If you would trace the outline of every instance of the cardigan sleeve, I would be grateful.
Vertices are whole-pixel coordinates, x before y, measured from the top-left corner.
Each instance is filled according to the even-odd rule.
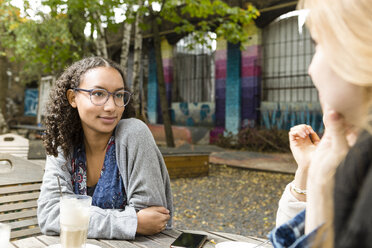
[[[162,206],[166,208],[170,211],[171,218],[167,224],[168,228],[172,228],[173,205],[171,189],[169,175],[162,156],[148,127],[142,121],[135,119],[129,119],[127,120],[122,120],[116,131],[116,137],[120,137],[120,139],[116,138],[120,146],[117,150],[117,154],[118,160],[126,164],[118,166],[124,170],[124,185],[127,185],[126,191],[128,199],[128,205],[138,210],[152,206]]]
[[[285,189],[279,202],[279,206],[277,212],[276,221],[276,225],[277,227],[288,221],[294,217],[299,213],[304,210],[306,206],[306,202],[300,201],[296,198],[294,197],[290,191],[290,184],[288,184]]]
[[[59,206],[60,196],[57,178],[58,175],[60,178],[62,193],[65,194],[74,194],[72,186],[71,176],[69,172],[69,165],[61,154],[59,157],[48,156],[47,158],[45,171],[37,208],[38,222],[42,233],[49,235],[57,235],[60,233],[59,214]],[[102,209],[98,207],[92,206],[90,210],[91,214],[88,235],[89,238],[123,239],[134,239],[135,237],[137,226],[137,218],[135,209],[131,206],[126,206],[124,210],[112,209]]]

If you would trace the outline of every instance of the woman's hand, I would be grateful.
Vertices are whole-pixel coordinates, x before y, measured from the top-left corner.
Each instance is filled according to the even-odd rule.
[[[301,124],[291,128],[289,134],[290,148],[292,152],[294,158],[298,166],[293,183],[296,187],[306,191],[307,178],[308,174],[308,169],[310,165],[312,157],[317,145],[320,141],[319,137],[309,125]],[[298,193],[292,190],[291,191],[292,195],[299,201],[306,201],[306,195]]]
[[[308,184],[312,185],[315,183],[327,184],[329,178],[333,176],[338,166],[344,158],[349,150],[349,144],[348,139],[350,127],[346,122],[342,115],[333,110],[328,110],[325,114],[323,118],[326,127],[324,135],[322,139],[319,143],[314,153],[312,158],[311,163],[309,170],[309,175],[308,179],[311,180]]]
[[[160,232],[166,228],[166,224],[170,218],[170,214],[169,210],[163,207],[159,206],[153,206],[141,210],[137,212],[137,217],[138,221],[137,228],[137,233],[145,235],[152,235]]]
[[[333,211],[334,207],[333,202],[333,195],[334,175],[338,166],[345,157],[350,148],[346,137],[349,127],[346,123],[342,115],[332,110],[328,110],[325,114],[323,118],[326,126],[325,133],[318,145],[315,151],[309,168],[307,184],[307,203],[306,218],[305,231],[307,234],[323,223],[332,223]]]
[[[298,164],[298,168],[302,170],[307,170],[310,165],[312,154],[315,150],[316,146],[320,140],[319,136],[315,133],[311,126],[303,124],[291,127],[289,134],[290,148],[295,160]]]

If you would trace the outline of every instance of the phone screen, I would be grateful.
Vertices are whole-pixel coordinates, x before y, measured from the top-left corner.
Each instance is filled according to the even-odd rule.
[[[183,233],[171,244],[171,248],[200,248],[206,240],[207,239],[207,235],[197,234],[187,233]]]

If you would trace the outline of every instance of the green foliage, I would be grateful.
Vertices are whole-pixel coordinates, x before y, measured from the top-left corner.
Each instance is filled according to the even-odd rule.
[[[247,9],[242,9],[238,7],[231,7],[221,0],[184,0],[180,1],[174,0],[166,0],[161,11],[161,16],[166,20],[180,25],[175,28],[176,33],[193,33],[197,43],[202,44],[206,42],[206,34],[213,32],[217,33],[217,37],[222,37],[235,44],[240,42],[243,43],[249,38],[242,26],[249,24],[254,19],[258,17],[259,13],[257,9],[251,5],[248,5]],[[208,39],[215,39],[209,36]]]
[[[57,15],[53,17],[38,12],[38,20],[32,20],[27,17],[21,17],[19,9],[11,5],[9,0],[0,2],[1,20],[2,25],[0,28],[0,41],[5,53],[9,60],[17,63],[23,67],[19,75],[24,79],[23,81],[37,79],[43,75],[61,71],[67,64],[79,57],[78,51],[73,51],[74,42],[68,30],[66,15]],[[25,1],[25,9],[29,6],[27,1]]]
[[[93,53],[92,46],[93,42],[91,37],[85,37],[84,32],[87,23],[90,22],[93,30],[95,25],[103,20],[109,27],[114,20],[114,8],[119,6],[125,1],[115,0],[105,0],[101,1],[91,0],[43,0],[42,4],[49,7],[51,11],[47,14],[41,12],[37,13],[36,21],[29,16],[21,17],[19,9],[11,5],[10,0],[0,0],[0,41],[1,45],[5,50],[0,52],[6,55],[10,61],[16,62],[22,65],[21,76],[26,80],[37,79],[44,74],[57,74],[63,70],[68,64],[83,57]],[[24,6],[25,10],[30,8],[29,2],[24,0]],[[102,18],[94,18],[94,12]]]
[[[15,61],[22,65],[22,73],[25,77],[35,79],[45,74],[56,74],[63,70],[69,63],[80,58],[94,53],[94,36],[86,37],[83,33],[87,23],[91,23],[91,31],[99,31],[98,25],[103,23],[110,29],[119,27],[115,23],[115,8],[122,8],[126,10],[126,22],[132,23],[135,19],[135,13],[139,11],[142,15],[147,16],[154,14],[162,19],[178,24],[174,31],[185,34],[193,33],[197,44],[205,44],[216,37],[210,37],[210,32],[216,32],[218,37],[223,37],[232,43],[243,42],[248,38],[242,27],[250,22],[259,15],[257,9],[250,5],[245,9],[229,6],[221,0],[147,0],[144,5],[137,9],[137,0],[43,0],[42,4],[50,8],[50,14],[37,13],[37,20],[32,20],[29,16],[21,17],[19,9],[11,5],[11,0],[0,0],[0,55],[6,55],[11,61]],[[155,2],[161,5],[161,12],[154,12],[150,6]],[[149,29],[152,24],[143,22],[139,26],[144,30]],[[25,11],[30,9],[29,0],[23,1]]]

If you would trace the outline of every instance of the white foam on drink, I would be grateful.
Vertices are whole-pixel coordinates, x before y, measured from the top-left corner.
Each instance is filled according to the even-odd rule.
[[[2,228],[1,227],[0,234],[0,247],[5,247],[9,244],[10,234],[10,228],[4,228],[6,227]]]
[[[78,227],[78,229],[85,228],[89,222],[90,212],[90,208],[89,206],[85,206],[78,200],[74,198],[65,198],[60,200],[60,223],[71,227]]]

